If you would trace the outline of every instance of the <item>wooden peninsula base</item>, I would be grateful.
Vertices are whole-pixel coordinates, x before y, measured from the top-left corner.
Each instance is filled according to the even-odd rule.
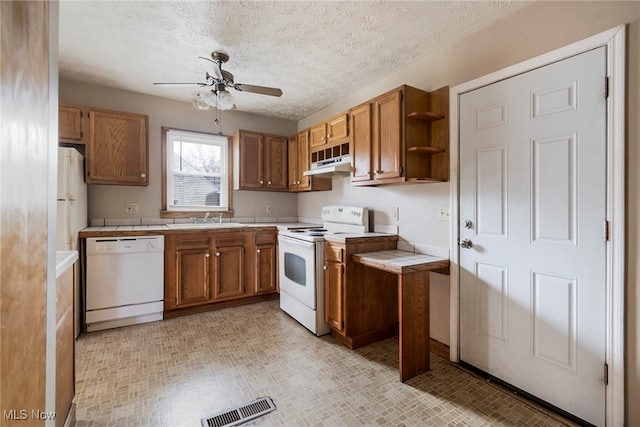
[[[387,306],[394,303],[397,308],[399,339],[399,362],[400,380],[403,382],[430,369],[430,348],[429,297],[430,290],[429,281],[430,272],[448,274],[449,266],[449,259],[397,250],[382,251],[356,254],[351,256],[351,261],[371,269],[381,270],[395,275],[397,290],[397,299],[386,299]],[[361,286],[369,286],[364,280]],[[375,330],[368,334],[373,337]],[[382,336],[378,339],[387,337]]]

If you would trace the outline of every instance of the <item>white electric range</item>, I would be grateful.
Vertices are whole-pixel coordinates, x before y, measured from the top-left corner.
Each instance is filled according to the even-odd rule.
[[[369,220],[368,207],[331,206],[322,207],[321,217],[323,222],[322,228],[299,229],[280,231],[279,236],[279,259],[280,307],[305,327],[318,336],[326,334],[330,331],[324,319],[324,257],[325,235],[362,234],[369,232]]]

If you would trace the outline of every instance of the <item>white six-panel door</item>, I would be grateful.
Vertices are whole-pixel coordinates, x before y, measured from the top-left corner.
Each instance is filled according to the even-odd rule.
[[[605,95],[606,48],[602,47],[461,95],[460,100],[460,239],[463,244],[459,254],[460,274],[460,359],[595,425],[605,425],[605,387],[603,377],[605,357],[606,260],[604,234],[606,207],[606,103]]]

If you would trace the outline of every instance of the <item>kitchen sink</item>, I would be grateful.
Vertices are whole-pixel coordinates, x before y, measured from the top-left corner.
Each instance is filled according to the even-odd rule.
[[[224,222],[220,223],[206,222],[208,223],[186,223],[166,224],[166,227],[172,229],[209,229],[226,228],[230,228],[245,227],[245,224]]]

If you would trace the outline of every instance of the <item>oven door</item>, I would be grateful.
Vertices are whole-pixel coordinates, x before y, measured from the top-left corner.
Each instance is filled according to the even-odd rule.
[[[280,235],[279,238],[279,283],[281,292],[285,292],[289,295],[313,310],[317,309],[316,292],[316,282],[317,278],[316,269],[316,243],[304,241]]]

